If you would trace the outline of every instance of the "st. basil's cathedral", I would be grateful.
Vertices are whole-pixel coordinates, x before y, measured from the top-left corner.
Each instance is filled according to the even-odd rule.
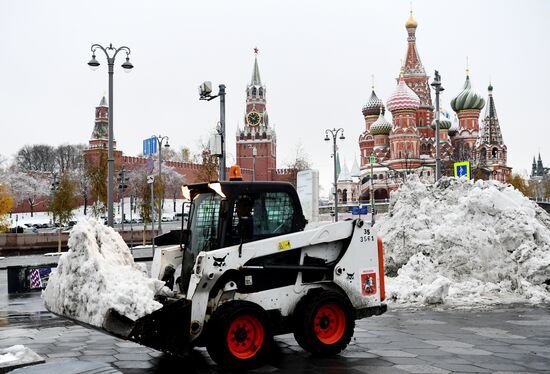
[[[360,160],[360,183],[356,183],[345,165],[339,176],[338,185],[339,200],[345,202],[357,199],[357,191],[360,187],[360,201],[369,201],[371,184],[375,200],[388,199],[390,191],[397,189],[399,183],[409,174],[417,174],[421,179],[434,182],[435,178],[435,110],[432,100],[429,80],[417,50],[415,33],[418,25],[411,12],[410,16],[405,25],[408,45],[405,61],[401,69],[397,86],[384,105],[383,101],[377,96],[373,88],[369,99],[362,109],[366,127],[359,138]],[[471,80],[467,69],[463,90],[452,99],[451,106],[456,115],[453,122],[447,112],[440,109],[440,152],[444,174],[451,174],[453,163],[460,161],[469,161],[474,175],[479,178],[498,180],[504,182],[511,173],[511,168],[507,166],[507,149],[504,143],[496,111],[492,84],[488,85],[488,100],[472,88]],[[373,165],[369,164],[369,156],[375,156],[376,161]],[[385,119],[387,109],[391,114],[392,120]],[[485,110],[480,124],[479,117],[483,107]]]

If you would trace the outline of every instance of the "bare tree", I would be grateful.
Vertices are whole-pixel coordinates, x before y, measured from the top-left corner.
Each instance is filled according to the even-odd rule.
[[[15,160],[16,167],[21,171],[29,172],[30,171],[41,171],[50,173],[55,171],[56,163],[56,156],[54,147],[48,145],[42,144],[40,145],[26,145],[18,151]]]
[[[286,163],[286,167],[292,171],[292,178],[291,182],[296,186],[297,182],[297,175],[299,171],[307,170],[311,168],[311,163],[309,159],[309,155],[305,151],[301,143],[297,143],[294,150],[291,160]]]
[[[201,169],[195,173],[195,182],[209,182],[218,179],[218,157],[212,155],[210,151],[207,147],[204,147],[202,152],[199,154],[194,156],[194,162],[201,164]]]
[[[55,150],[55,154],[56,168],[58,172],[62,174],[66,172],[73,171],[81,170],[84,164],[83,153],[85,146],[82,144],[74,145],[67,144],[58,146]]]

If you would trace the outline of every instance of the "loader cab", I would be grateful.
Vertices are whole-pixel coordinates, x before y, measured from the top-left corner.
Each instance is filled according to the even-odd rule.
[[[191,209],[186,233],[188,237],[186,241],[186,248],[195,256],[202,251],[209,251],[238,244],[272,237],[300,231],[304,229],[306,223],[296,191],[291,184],[282,182],[248,182],[232,181],[230,182],[220,182],[221,194],[215,191],[206,183],[197,184],[188,186],[191,194]]]

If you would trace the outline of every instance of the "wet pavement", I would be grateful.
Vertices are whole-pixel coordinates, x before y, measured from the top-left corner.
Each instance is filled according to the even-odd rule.
[[[536,307],[525,305],[511,305],[487,309],[465,310],[434,308],[418,310],[391,307],[385,315],[358,321],[354,337],[346,350],[334,358],[314,358],[302,350],[291,335],[275,337],[276,345],[269,363],[255,372],[315,373],[550,373],[550,306]],[[69,364],[100,363],[112,368],[111,372],[134,373],[163,373],[177,371],[189,373],[224,372],[215,365],[203,348],[194,349],[185,359],[178,359],[154,350],[76,325],[55,316],[44,310],[39,292],[7,296],[6,271],[0,269],[0,349],[17,344],[23,344],[45,358],[47,364],[58,364],[59,370]]]

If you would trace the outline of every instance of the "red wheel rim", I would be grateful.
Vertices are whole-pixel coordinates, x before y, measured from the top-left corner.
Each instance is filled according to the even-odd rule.
[[[256,316],[250,315],[245,315],[237,317],[231,324],[227,336],[227,343],[231,354],[240,359],[248,359],[256,355],[264,341],[265,333],[263,325]]]
[[[325,304],[319,308],[314,318],[314,330],[317,337],[323,344],[333,344],[339,341],[343,336],[345,332],[346,322],[346,317],[344,312],[341,307],[336,304]]]

